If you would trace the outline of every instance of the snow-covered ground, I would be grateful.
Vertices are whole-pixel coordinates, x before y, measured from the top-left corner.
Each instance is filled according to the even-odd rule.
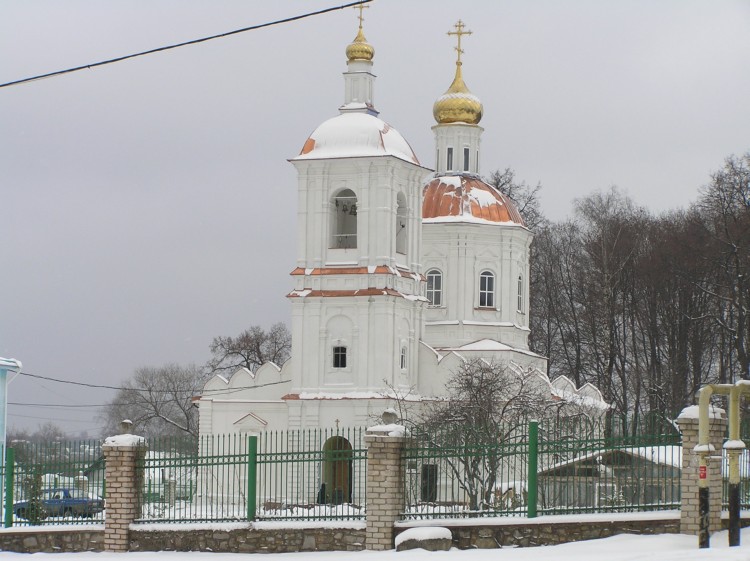
[[[703,550],[698,550],[696,537],[681,535],[667,535],[647,536],[621,535],[610,538],[545,547],[458,551],[432,553],[420,550],[397,553],[393,551],[381,552],[328,552],[277,554],[189,553],[180,552],[138,553],[85,553],[23,554],[0,552],[0,561],[20,560],[41,561],[176,561],[188,558],[194,561],[236,561],[253,557],[258,561],[467,561],[691,561],[713,560],[720,561],[750,561],[750,527],[742,532],[743,547],[728,548],[726,531],[712,535],[712,548]]]

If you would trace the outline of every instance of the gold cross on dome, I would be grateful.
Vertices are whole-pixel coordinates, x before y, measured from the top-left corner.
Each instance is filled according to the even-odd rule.
[[[365,3],[361,3],[353,7],[354,9],[358,9],[359,11],[358,20],[359,18],[359,26],[361,30],[362,26],[364,20],[363,13],[363,9],[369,8],[370,7],[364,4]]]
[[[465,25],[460,18],[455,25],[456,31],[450,31],[446,33],[449,35],[457,35],[457,45],[455,48],[458,54],[457,59],[457,64],[461,64],[461,54],[464,52],[461,48],[461,37],[464,35],[469,35],[473,32],[468,30],[464,31]]]

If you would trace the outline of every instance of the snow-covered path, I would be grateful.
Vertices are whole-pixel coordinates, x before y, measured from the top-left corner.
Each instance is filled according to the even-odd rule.
[[[279,554],[242,554],[199,552],[119,553],[89,553],[21,554],[0,552],[0,561],[144,561],[153,559],[159,561],[175,561],[187,558],[191,561],[237,561],[255,557],[254,561],[463,561],[699,561],[707,560],[726,561],[750,561],[750,529],[744,529],[742,535],[743,546],[732,548],[727,547],[727,532],[712,535],[712,549],[702,550],[697,549],[697,537],[677,535],[640,536],[622,535],[604,539],[573,543],[556,546],[497,550],[480,550],[440,552],[432,553],[421,550],[398,553],[394,551],[382,552],[326,552]]]

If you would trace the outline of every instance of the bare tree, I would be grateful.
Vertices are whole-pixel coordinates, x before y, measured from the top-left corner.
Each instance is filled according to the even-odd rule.
[[[272,362],[280,366],[289,358],[291,350],[291,335],[287,327],[282,323],[275,323],[267,332],[259,326],[252,326],[235,337],[227,336],[221,336],[214,338],[209,348],[214,357],[207,364],[207,369],[212,373],[235,370],[242,367],[254,371],[263,364],[267,362]]]
[[[741,157],[732,156],[726,159],[723,168],[712,175],[711,181],[702,191],[697,207],[699,211],[696,215],[711,238],[709,253],[706,257],[714,268],[716,274],[713,282],[702,285],[717,303],[717,310],[723,312],[715,316],[716,323],[727,334],[733,345],[733,354],[737,362],[737,375],[743,379],[750,379],[750,152]],[[726,372],[722,372],[722,377],[727,379]]]
[[[119,424],[124,418],[133,421],[132,432],[145,436],[176,435],[198,435],[198,412],[192,403],[192,398],[199,393],[205,379],[201,369],[193,365],[185,367],[175,364],[168,364],[161,367],[144,367],[137,369],[132,378],[124,382],[102,417],[106,425],[105,432],[109,435],[120,432]]]
[[[547,221],[542,212],[539,194],[542,187],[540,183],[532,187],[524,181],[518,181],[515,177],[515,171],[508,167],[502,171],[496,170],[490,175],[489,182],[501,192],[508,197],[515,203],[527,226],[530,230],[535,231]]]
[[[501,445],[525,438],[525,426],[530,416],[544,418],[558,411],[562,404],[551,399],[548,385],[536,370],[492,364],[480,359],[464,363],[446,383],[447,398],[427,405],[418,422],[419,437],[427,439],[433,448],[451,448],[452,453],[444,458],[460,488],[467,494],[471,512],[491,508],[499,474],[505,457]]]
[[[8,430],[6,440],[10,446],[16,443],[29,442],[33,442],[44,443],[64,440],[66,435],[60,427],[51,421],[48,421],[43,424],[38,425],[38,428],[33,433],[26,429],[20,429],[12,428]]]

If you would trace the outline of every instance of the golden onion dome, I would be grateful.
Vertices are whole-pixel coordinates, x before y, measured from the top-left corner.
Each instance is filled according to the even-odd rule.
[[[356,60],[362,60],[371,61],[374,56],[374,47],[368,43],[365,37],[361,25],[358,32],[358,33],[353,42],[346,47],[346,55],[349,62]]]
[[[455,77],[451,85],[445,93],[437,99],[433,106],[433,115],[438,124],[444,124],[460,122],[476,125],[482,119],[483,108],[482,104],[478,97],[472,94],[463,81],[461,67],[460,60],[457,64]]]

